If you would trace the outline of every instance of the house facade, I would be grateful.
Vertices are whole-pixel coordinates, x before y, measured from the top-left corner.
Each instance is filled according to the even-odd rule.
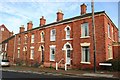
[[[5,56],[7,53],[6,54],[7,48],[8,43],[7,45],[7,43],[3,44],[2,43],[3,41],[7,39],[13,35],[13,32],[11,32],[6,28],[4,24],[0,25],[0,60],[6,58]]]
[[[67,67],[74,68],[79,68],[83,69],[90,68],[92,69],[94,67],[94,63],[93,44],[92,25],[92,14],[90,13],[86,13],[86,7],[88,7],[84,4],[83,3],[80,7],[81,11],[80,15],[72,18],[66,19],[64,19],[62,11],[58,11],[57,13],[57,17],[56,22],[50,23],[51,24],[46,24],[46,20],[43,15],[40,19],[40,26],[32,29],[33,25],[32,21],[28,22],[27,25],[27,31],[25,31],[24,25],[21,25],[19,33],[14,35],[11,39],[7,41],[8,45],[7,52],[8,50],[8,56],[11,57],[11,62],[16,64],[18,62],[23,62],[23,64],[32,66],[30,65],[37,63],[46,67],[56,67],[56,63],[58,63],[58,67],[61,68],[59,67],[63,68],[67,63]],[[113,55],[117,55],[113,53],[112,46],[113,42],[118,42],[118,29],[114,24],[107,14],[106,15],[105,11],[100,11],[102,12],[95,12],[95,23],[96,43],[96,63],[97,67],[99,67],[99,63],[110,59],[113,59]]]

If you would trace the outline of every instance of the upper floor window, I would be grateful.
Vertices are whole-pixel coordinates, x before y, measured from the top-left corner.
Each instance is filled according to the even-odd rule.
[[[1,28],[1,31],[4,31],[4,28]]]
[[[108,37],[110,37],[110,25],[108,23]]]
[[[44,32],[41,32],[41,42],[44,42]]]
[[[21,42],[20,39],[20,35],[18,38],[18,44],[22,43]]]
[[[27,35],[25,35],[25,43],[27,43],[28,39]]]
[[[55,41],[56,39],[56,30],[54,29],[52,29],[50,33],[50,41]]]
[[[68,25],[65,29],[66,33],[66,39],[70,39],[70,27]]]
[[[81,37],[84,37],[89,36],[89,28],[88,23],[83,23],[81,26]]]
[[[34,43],[34,34],[32,34],[31,37],[31,43]]]
[[[112,33],[111,37],[112,35],[112,40],[114,40],[113,35],[113,26],[112,28]]]

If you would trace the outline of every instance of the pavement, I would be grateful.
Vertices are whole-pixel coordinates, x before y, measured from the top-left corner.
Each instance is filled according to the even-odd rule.
[[[17,72],[30,73],[39,74],[43,74],[58,75],[64,75],[76,77],[95,77],[99,78],[97,77],[109,78],[116,79],[120,80],[120,72],[116,72],[104,71],[96,71],[96,73],[95,73],[91,70],[85,70],[87,71],[83,70],[73,69],[69,69],[65,71],[66,70],[62,69],[55,70],[55,68],[47,68],[43,67],[37,68],[32,67],[18,66],[11,66],[9,67],[2,67],[2,69],[1,67],[2,71],[8,71]]]

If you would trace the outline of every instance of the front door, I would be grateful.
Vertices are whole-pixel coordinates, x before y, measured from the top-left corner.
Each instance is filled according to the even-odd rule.
[[[70,55],[70,49],[67,49],[66,52],[66,63],[69,64],[72,62],[69,60],[71,60]]]
[[[43,60],[41,60],[43,64],[44,60],[44,50],[42,45],[41,48],[41,58]]]

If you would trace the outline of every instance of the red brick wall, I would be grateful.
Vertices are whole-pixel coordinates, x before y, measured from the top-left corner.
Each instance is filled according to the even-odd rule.
[[[8,41],[7,54],[9,61],[10,59],[10,64],[13,64],[13,58],[15,53],[14,52],[14,39],[16,38],[13,38]]]
[[[113,48],[113,58],[115,59],[119,57],[120,57],[120,45],[114,45]]]
[[[5,40],[11,36],[10,32],[3,24],[2,26],[1,24],[0,29],[2,40],[0,38],[0,43]],[[4,28],[4,31],[1,31],[1,28]]]
[[[29,31],[25,33],[17,34],[16,38],[15,47],[15,61],[17,58],[17,48],[20,47],[20,59],[24,60],[25,58],[23,50],[24,45],[25,46],[27,46],[27,59],[28,63],[31,63],[31,61],[37,61],[40,63],[41,61],[41,51],[38,51],[39,47],[39,46],[43,45],[44,47],[44,66],[49,67],[51,63],[54,68],[55,66],[55,62],[59,62],[62,58],[64,58],[63,65],[65,62],[65,52],[66,51],[62,50],[65,43],[66,44],[68,41],[72,46],[73,50],[71,52],[71,64],[72,68],[83,68],[81,69],[88,68],[93,68],[93,63],[94,59],[93,52],[93,46],[92,29],[92,21],[91,17],[87,17],[87,18],[62,24],[54,25],[48,27],[43,29],[33,30]],[[105,61],[108,57],[108,44],[110,44],[112,45],[112,39],[109,39],[107,35],[108,35],[107,30],[107,25],[109,22],[110,26],[115,27],[109,20],[106,16],[102,14],[100,15],[95,16],[95,20],[96,36],[96,58],[97,68],[99,63]],[[83,42],[90,43],[90,64],[85,64],[81,63],[81,47],[80,43],[85,43]],[[89,31],[90,37],[88,38],[80,38],[81,36],[81,24],[85,22],[88,22],[89,26]],[[50,45],[56,45],[55,57],[55,61],[50,61]],[[67,25],[69,25],[71,29],[70,36],[71,40],[65,40],[65,30],[64,30]],[[50,41],[50,30],[52,29],[56,29],[56,41]],[[32,60],[30,58],[30,47],[33,46],[34,46],[34,59]],[[43,30],[45,34],[45,42],[42,42],[41,44],[41,39],[40,34]],[[35,36],[35,43],[31,43],[31,35],[34,34]],[[28,36],[28,40],[27,44],[24,44],[25,40],[24,39],[25,34],[26,35]],[[19,35],[21,38],[21,43],[22,44],[18,45],[18,39]],[[113,39],[115,41],[117,41],[117,37]],[[114,32],[117,31],[116,27],[115,29],[114,27]]]

